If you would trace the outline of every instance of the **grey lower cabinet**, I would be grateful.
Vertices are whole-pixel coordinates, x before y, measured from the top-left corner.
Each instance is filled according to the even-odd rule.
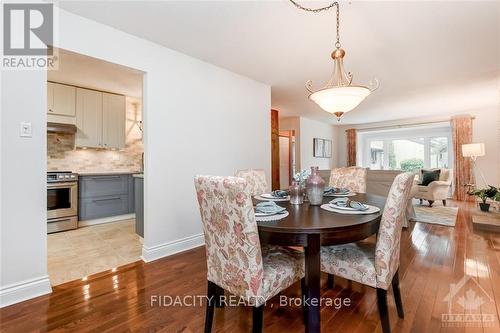
[[[143,187],[144,182],[143,177],[137,175],[134,179],[134,189],[135,203],[136,223],[136,227],[135,225],[136,232],[139,236],[144,237],[144,194],[143,190],[144,186]]]
[[[114,216],[135,213],[134,200],[134,188],[133,179],[131,174],[111,174],[107,175],[79,175],[79,213],[78,211],[79,220],[87,220]]]

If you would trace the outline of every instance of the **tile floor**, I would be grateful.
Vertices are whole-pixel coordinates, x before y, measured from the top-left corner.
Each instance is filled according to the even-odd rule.
[[[139,237],[135,232],[135,220],[128,220],[80,228],[75,230],[51,234],[48,235],[48,267],[49,277],[52,285],[56,285],[110,269],[140,260],[142,245]]]

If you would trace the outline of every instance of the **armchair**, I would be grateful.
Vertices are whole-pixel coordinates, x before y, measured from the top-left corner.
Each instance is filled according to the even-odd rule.
[[[441,169],[440,173],[439,180],[433,181],[426,186],[418,185],[421,183],[423,172],[423,168],[415,178],[412,187],[411,196],[415,198],[420,199],[420,204],[424,200],[428,200],[430,208],[434,202],[438,200],[442,200],[444,206],[446,206],[446,200],[449,194],[452,182],[452,169]]]

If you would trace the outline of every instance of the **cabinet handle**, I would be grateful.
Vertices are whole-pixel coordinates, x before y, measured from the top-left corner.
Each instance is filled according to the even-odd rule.
[[[102,176],[98,177],[93,177],[90,179],[95,180],[100,180],[115,179],[120,178],[120,176]]]
[[[121,200],[121,198],[120,197],[116,197],[114,198],[110,198],[98,199],[94,199],[93,202],[96,203],[106,201],[110,201]]]
[[[49,108],[49,112],[55,112],[53,110]]]

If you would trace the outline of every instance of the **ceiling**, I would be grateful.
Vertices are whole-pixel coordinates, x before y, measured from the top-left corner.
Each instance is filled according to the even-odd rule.
[[[142,94],[143,73],[137,70],[98,59],[60,49],[58,51],[59,62],[57,70],[50,70],[47,75],[48,80],[88,88],[116,93],[128,96],[141,98]]]
[[[456,113],[479,107],[497,105],[500,73],[500,2],[456,1],[341,1],[341,42],[347,53],[345,60],[346,69],[354,74],[354,83],[366,84],[373,78],[380,80],[380,88],[366,99],[360,106],[343,117],[341,124],[365,123],[447,113]],[[333,117],[308,100],[304,84],[310,78],[317,89],[328,81],[332,68],[331,53],[334,41],[334,12],[315,14],[300,11],[287,1],[229,1],[156,1],[152,2],[124,1],[61,1],[60,6],[68,11],[78,14],[271,85],[272,89],[272,106],[280,111],[281,116],[301,116],[336,123]],[[312,7],[328,4],[324,2],[300,1],[305,5]]]

